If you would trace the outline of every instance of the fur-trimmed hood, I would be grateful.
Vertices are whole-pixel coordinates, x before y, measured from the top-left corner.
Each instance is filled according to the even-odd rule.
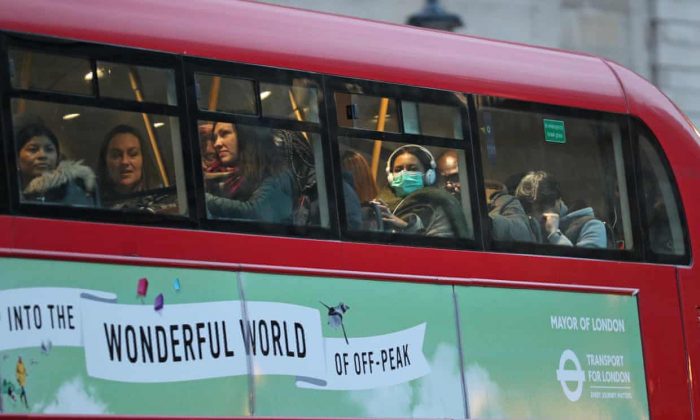
[[[90,167],[82,164],[82,161],[73,161],[65,160],[60,162],[56,169],[45,173],[29,182],[23,192],[24,195],[33,196],[41,196],[45,195],[52,190],[63,187],[70,183],[78,183],[87,193],[91,194],[95,192],[96,184],[96,176]]]

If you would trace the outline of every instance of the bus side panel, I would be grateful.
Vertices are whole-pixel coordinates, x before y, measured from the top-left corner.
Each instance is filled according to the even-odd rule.
[[[204,232],[24,218],[0,217],[0,231],[8,233],[0,241],[14,249],[5,253],[46,258],[53,252],[59,258],[129,263],[220,268],[244,264],[247,270],[284,273],[301,273],[365,278],[369,276],[379,279],[450,284],[504,286],[537,289],[571,290],[581,286],[583,293],[597,287],[603,293],[614,288],[639,289],[638,306],[651,418],[691,418],[685,353],[675,267],[669,266],[576,259],[445,250],[352,243],[345,243],[231,234],[215,234]]]
[[[700,277],[695,270],[684,268],[679,268],[678,271],[680,293],[682,301],[682,313],[684,322],[685,338],[687,350],[687,362],[689,373],[689,380],[693,405],[693,410],[694,418],[700,418],[700,384],[698,380],[700,377]]]
[[[700,135],[673,103],[650,84],[629,70],[612,63],[610,65],[619,77],[628,98],[629,113],[641,117],[658,139],[669,162],[677,183],[685,213],[689,240],[691,261],[698,251],[695,244],[700,236],[700,171],[697,164],[700,159]],[[692,389],[692,408],[695,418],[700,418],[700,391],[696,382],[700,371],[697,366],[700,362],[700,333],[698,329],[698,307],[700,303],[700,275],[696,266],[678,269],[679,284],[685,333],[685,342],[689,359],[685,366],[689,371],[688,381]],[[662,329],[662,334],[654,335],[661,344],[669,342],[672,338],[664,334]],[[658,314],[653,322],[670,324],[668,320]]]
[[[675,267],[659,267],[664,269],[663,273],[645,274],[640,270],[639,278],[646,284],[640,289],[639,296],[640,326],[644,351],[651,418],[691,418],[691,403],[688,391],[688,374],[685,362],[685,350],[683,344],[683,329],[679,308],[681,304],[678,297],[678,290],[675,283]]]

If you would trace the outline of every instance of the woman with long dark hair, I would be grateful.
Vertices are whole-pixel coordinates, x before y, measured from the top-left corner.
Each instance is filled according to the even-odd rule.
[[[274,223],[290,223],[293,209],[293,188],[292,179],[278,148],[275,144],[272,130],[265,127],[238,125],[226,122],[215,122],[213,128],[214,147],[217,157],[216,170],[227,174],[214,189],[210,184],[206,196],[207,212],[214,218],[251,219]]]

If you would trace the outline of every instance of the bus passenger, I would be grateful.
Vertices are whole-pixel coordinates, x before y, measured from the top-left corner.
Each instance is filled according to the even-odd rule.
[[[213,129],[213,123],[209,122],[199,123],[198,129],[200,142],[200,147],[202,162],[202,167],[205,172],[217,162],[216,152],[214,148]]]
[[[275,144],[271,128],[241,125],[237,126],[227,122],[216,122],[213,127],[214,145],[221,170],[227,176],[218,182],[215,189],[206,192],[206,204],[209,215],[215,218],[231,218],[257,220],[272,223],[283,223],[288,224],[292,223],[293,201],[293,184],[291,174],[286,168],[283,157]]]
[[[319,225],[321,221],[321,213],[318,186],[316,175],[315,158],[311,139],[296,131],[278,129],[273,131],[275,143],[282,153],[294,181],[294,194],[293,223],[297,226]],[[352,186],[352,180],[348,172],[342,171],[342,177],[343,197],[345,201],[346,217],[348,225],[351,229],[359,229],[361,225],[361,216],[360,203],[356,193]]]
[[[461,188],[461,184],[459,179],[458,156],[456,150],[446,150],[438,159],[437,166],[443,188],[448,192],[454,195],[457,199],[461,201],[461,196],[460,192]]]
[[[368,203],[376,198],[378,193],[378,189],[375,181],[371,173],[369,165],[364,157],[359,153],[348,149],[343,155],[341,164],[343,170],[349,173],[352,177],[352,184],[357,194],[360,201],[363,205]]]
[[[520,182],[516,190],[516,197],[520,199],[527,212],[542,224],[543,242],[556,245],[595,248],[607,248],[606,228],[602,221],[595,218],[592,207],[586,207],[569,213],[567,207],[562,200],[559,185],[555,178],[547,172],[541,171],[533,171],[526,174]]]
[[[497,181],[489,180],[485,180],[486,203],[489,212],[488,214],[491,221],[491,238],[497,241],[539,242],[539,234],[532,226],[531,219],[526,213],[520,201],[514,196],[509,194],[505,185]]]
[[[162,183],[152,180],[144,156],[145,151],[143,138],[137,129],[131,126],[122,124],[115,127],[108,132],[104,139],[100,149],[98,165],[98,176],[102,197],[103,206],[115,209],[144,211],[153,213],[170,212],[175,206],[175,195],[168,192],[150,193],[163,187]]]
[[[386,170],[389,186],[380,193],[385,230],[388,226],[393,231],[402,233],[419,234],[428,236],[465,238],[472,237],[460,204],[452,195],[440,188],[432,187],[436,180],[436,162],[429,150],[420,145],[405,145],[396,149],[390,156],[387,162]]]
[[[94,172],[80,161],[60,160],[60,152],[59,141],[53,132],[41,123],[37,122],[27,124],[19,129],[16,138],[18,150],[17,161],[21,186],[21,200],[44,202],[74,206],[97,206],[96,179]]]
[[[383,229],[383,221],[381,209],[373,203],[378,194],[378,189],[376,183],[366,159],[359,153],[348,149],[343,155],[341,160],[343,183],[347,222],[349,229],[378,231]]]
[[[201,122],[198,126],[203,177],[206,192],[221,196],[228,196],[225,191],[226,185],[226,181],[229,177],[230,173],[235,167],[223,165],[218,158],[214,145],[215,138],[213,130],[215,124],[211,122]]]
[[[491,239],[498,241],[531,242],[538,242],[538,237],[533,231],[529,218],[518,199],[509,194],[504,184],[496,181],[486,180],[485,185],[486,200],[489,217],[491,221]],[[461,201],[461,184],[459,178],[459,161],[457,152],[453,150],[447,150],[438,159],[437,163],[443,188]]]

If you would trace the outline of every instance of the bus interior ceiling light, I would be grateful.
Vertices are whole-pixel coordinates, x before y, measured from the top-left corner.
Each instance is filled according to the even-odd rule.
[[[260,99],[263,100],[264,100],[271,96],[272,92],[268,90],[267,90],[260,93]]]
[[[70,114],[66,114],[61,118],[64,120],[71,120],[76,118],[80,116],[80,113],[68,113]]]
[[[100,79],[104,77],[104,75],[110,72],[106,72],[104,68],[98,67],[96,70],[97,75],[98,79]],[[93,73],[91,70],[90,72],[86,73],[84,77],[85,82],[86,81],[92,81],[93,77]]]

